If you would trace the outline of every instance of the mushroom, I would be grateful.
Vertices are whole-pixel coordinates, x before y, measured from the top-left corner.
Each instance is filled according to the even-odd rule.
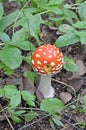
[[[32,56],[32,65],[34,70],[41,75],[39,84],[38,89],[42,94],[43,94],[44,98],[50,98],[54,97],[54,89],[51,84],[51,77],[52,75],[57,73],[60,72],[61,68],[62,70],[63,60],[63,56],[58,47],[57,49],[54,45],[49,44],[45,44],[43,45],[42,45],[37,48],[36,49],[33,53]]]

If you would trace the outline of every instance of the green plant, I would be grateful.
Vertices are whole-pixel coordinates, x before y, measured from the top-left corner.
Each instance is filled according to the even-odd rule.
[[[31,55],[33,50],[38,46],[43,43],[44,43],[44,41],[40,27],[42,25],[55,27],[59,33],[57,34],[58,38],[56,39],[54,43],[56,47],[63,47],[78,43],[78,42],[83,45],[85,45],[86,43],[86,2],[81,2],[84,0],[76,0],[74,5],[71,0],[69,1],[71,2],[66,4],[64,0],[9,0],[10,2],[14,2],[18,5],[18,9],[8,14],[4,15],[4,8],[2,2],[4,1],[0,0],[0,69],[4,69],[6,74],[10,74],[9,75],[13,74],[14,70],[18,68],[19,68],[23,61],[27,62],[31,67]],[[43,100],[40,104],[40,108],[37,108],[36,104],[35,103],[35,99],[36,97],[25,90],[20,91],[13,85],[6,85],[5,87],[0,89],[0,97],[1,97],[5,96],[5,98],[7,102],[7,106],[1,110],[1,112],[5,110],[5,108],[9,112],[11,119],[17,123],[22,122],[23,118],[27,122],[28,122],[40,116],[45,116],[49,117],[49,121],[53,130],[55,130],[55,124],[62,126],[64,125],[61,121],[61,115],[60,117],[61,110],[65,109],[65,106],[60,100],[56,98]],[[78,70],[78,67],[71,58],[64,56],[64,67],[67,71],[71,71],[73,72]],[[25,77],[29,77],[31,81],[33,81],[37,74],[33,72],[32,73],[30,69],[29,71],[23,74]],[[82,112],[86,112],[86,97],[84,97],[84,103],[82,107]],[[25,108],[22,104],[23,101],[26,105]],[[11,36],[9,33],[11,30]],[[22,52],[26,52],[26,56],[24,53]],[[52,103],[52,107],[50,107],[51,105]],[[85,123],[83,126],[85,127]],[[35,45],[33,44],[36,43]]]
[[[5,87],[0,89],[0,98],[4,96],[5,97],[7,102],[7,106],[3,108],[0,112],[2,112],[6,110],[7,110],[9,114],[11,119],[17,123],[23,122],[22,121],[23,117],[27,123],[28,122],[36,118],[36,117],[43,116],[49,117],[49,120],[52,128],[54,126],[55,128],[54,123],[60,126],[63,126],[63,123],[59,120],[61,120],[60,112],[64,109],[64,105],[58,98],[48,99],[43,100],[40,104],[40,109],[36,108],[35,100],[35,96],[29,93],[28,91],[24,90],[21,91],[17,89],[17,87],[13,85],[6,85]],[[27,107],[20,106],[22,105],[22,100],[24,100],[27,105]],[[51,124],[52,123],[54,124]]]
[[[64,4],[64,1],[62,0],[52,1],[54,0],[44,0],[46,1],[39,0],[39,2],[36,0],[10,0],[11,2],[14,1],[19,3],[19,9],[5,16],[4,15],[4,9],[1,3],[0,4],[0,13],[1,11],[0,18],[0,38],[2,42],[1,44],[0,57],[0,68],[2,68],[5,70],[6,74],[12,74],[15,69],[19,68],[22,62],[25,58],[27,56],[22,55],[21,52],[22,51],[28,51],[32,52],[35,48],[34,44],[31,41],[32,37],[33,38],[37,41],[38,46],[39,45],[43,42],[42,39],[43,39],[42,36],[40,28],[40,24],[49,25],[47,26],[55,24],[57,28],[61,34],[55,42],[55,45],[58,47],[62,47],[70,45],[76,43],[80,41],[83,44],[85,44],[85,10],[84,10],[86,4],[82,3],[79,3],[78,5],[77,0],[75,5],[73,4]],[[65,66],[66,66],[65,69],[72,71],[74,67],[70,62],[70,61],[66,63],[70,66],[72,66],[68,68],[68,65],[66,65],[65,57],[64,56]],[[12,36],[10,36],[6,33],[11,29],[12,29]],[[78,15],[81,17],[79,19],[77,15],[74,11],[76,11],[78,6]],[[43,18],[47,13],[48,17],[47,20],[44,20]],[[76,8],[73,12],[73,7],[77,7]],[[67,24],[63,24],[64,20]],[[81,12],[82,7],[83,9]],[[80,30],[77,29],[79,28]],[[9,64],[8,62],[9,60]]]

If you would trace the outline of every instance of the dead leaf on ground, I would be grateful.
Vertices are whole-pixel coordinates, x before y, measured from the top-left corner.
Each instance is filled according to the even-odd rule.
[[[64,104],[65,104],[71,100],[72,99],[72,95],[70,93],[66,92],[61,92],[60,94],[60,98]]]
[[[80,77],[86,73],[86,67],[83,62],[83,61],[78,59],[77,61],[76,59],[76,63],[79,67],[78,71],[73,73],[70,78],[71,79],[75,78],[79,78]]]
[[[23,88],[23,84],[22,77],[9,76],[11,77],[7,78],[6,79],[6,84],[12,84],[16,86],[19,86],[19,89],[22,90]]]
[[[81,97],[86,96],[86,89],[82,89],[80,96],[81,94]],[[80,103],[83,103],[83,99],[80,99]]]
[[[83,85],[83,81],[82,78],[74,78],[68,81],[69,86],[70,85],[74,88],[76,92],[78,92],[82,86]],[[72,88],[71,90],[68,86],[67,90],[68,92],[72,92]]]

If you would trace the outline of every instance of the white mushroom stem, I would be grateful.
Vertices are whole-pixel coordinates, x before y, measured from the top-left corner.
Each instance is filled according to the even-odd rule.
[[[42,94],[43,94],[44,98],[50,98],[54,97],[54,89],[51,85],[51,75],[41,75],[39,84],[38,89]]]

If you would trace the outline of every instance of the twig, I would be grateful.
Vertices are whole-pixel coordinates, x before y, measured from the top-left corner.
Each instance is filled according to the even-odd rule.
[[[19,130],[21,130],[30,126],[31,126],[36,123],[40,121],[40,120],[45,118],[49,116],[45,116],[40,119],[37,119],[37,120],[31,123],[29,123],[18,129]]]
[[[70,126],[72,126],[72,127],[77,129],[78,130],[83,130],[81,128],[77,128],[77,126],[75,126],[80,124],[78,123],[71,124],[67,119],[66,121],[63,117],[62,120],[64,120],[69,126],[68,126],[64,128],[60,129],[62,130],[65,130]]]
[[[76,97],[76,93],[74,88],[70,85],[61,81],[57,80],[53,78],[51,78],[52,80],[61,84],[71,88],[74,92],[75,97]]]
[[[4,115],[11,128],[13,130],[14,130],[14,129],[10,121],[5,112],[3,112]],[[3,109],[1,104],[0,103],[0,108]]]

